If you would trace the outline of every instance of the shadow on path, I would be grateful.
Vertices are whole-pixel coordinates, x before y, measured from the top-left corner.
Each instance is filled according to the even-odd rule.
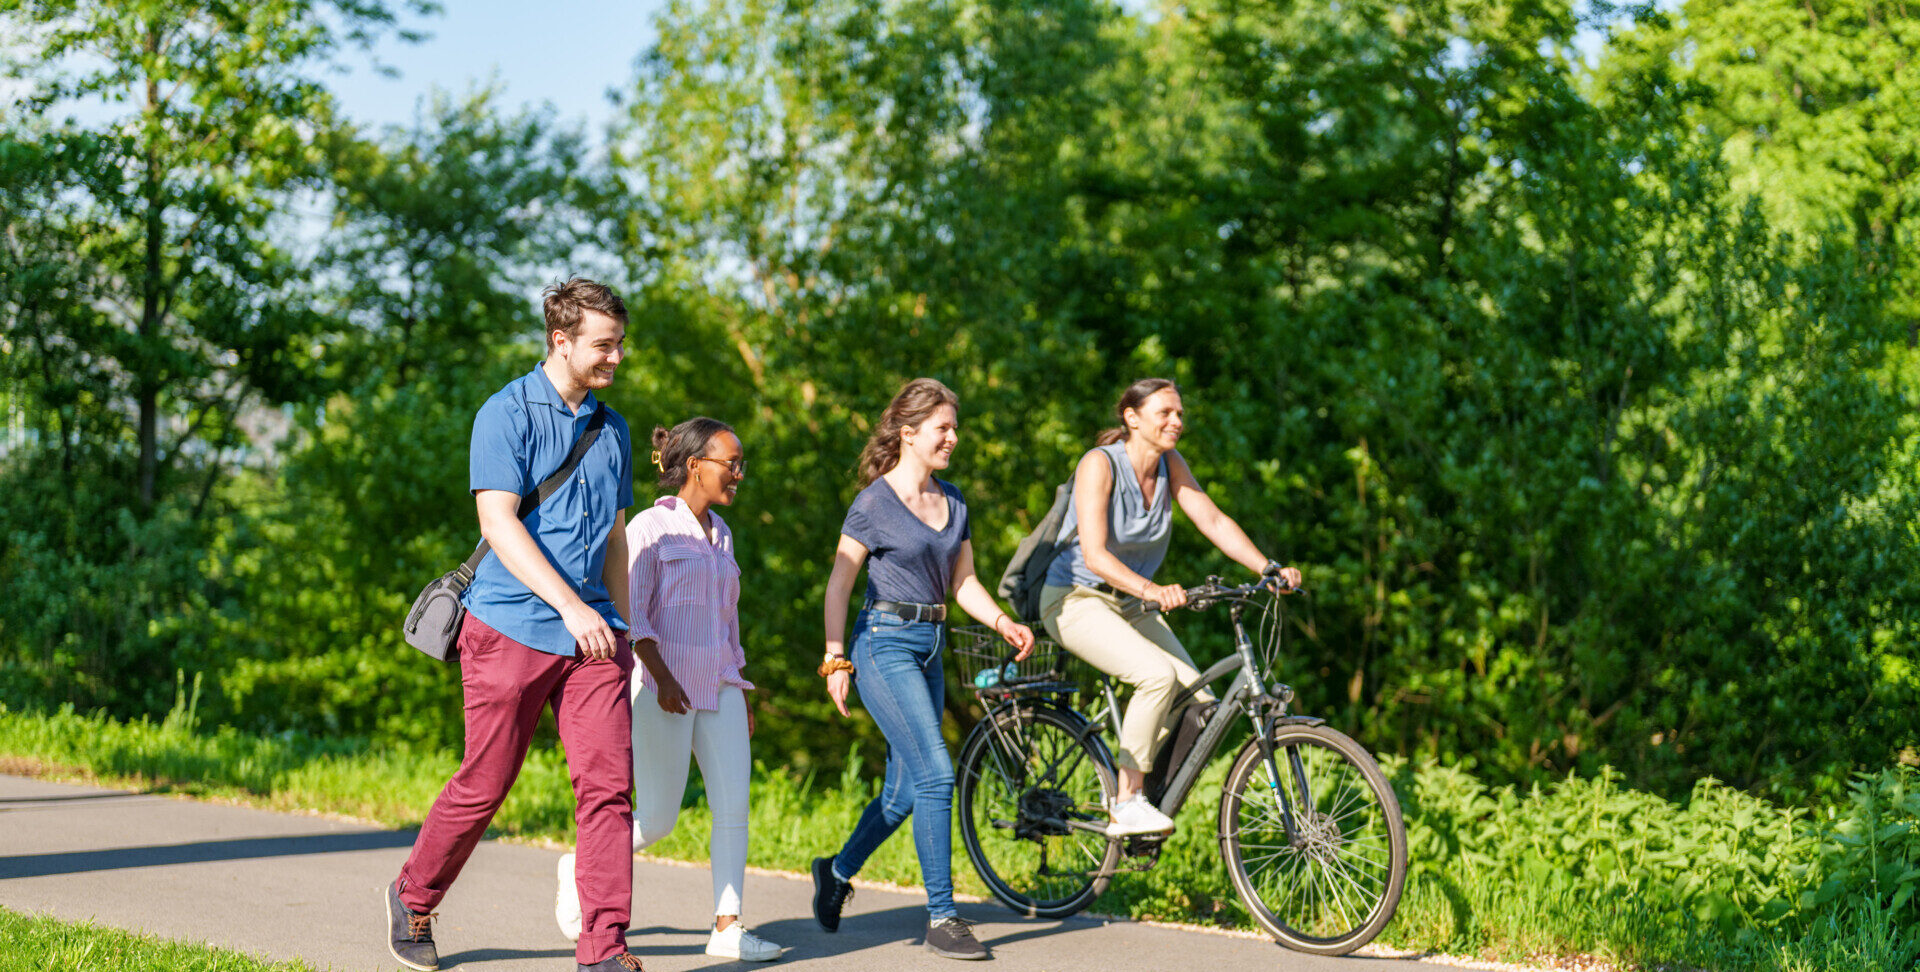
[[[770,940],[782,942],[801,955],[816,956],[856,952],[872,948],[907,944],[918,947],[923,943],[928,917],[924,907],[911,906],[848,915],[837,933],[826,933],[810,918],[783,919],[751,926],[755,932]],[[960,916],[975,924],[975,935],[990,948],[1028,940],[1099,929],[1104,923],[1096,918],[1072,917],[1060,920],[1026,919],[988,905],[962,904]]]
[[[27,797],[14,797],[0,798],[0,812],[13,808],[17,805],[24,807],[35,807],[46,804],[73,803],[89,801],[123,799],[143,796],[166,791],[166,787],[135,791],[117,791],[94,793],[61,794]]]
[[[495,961],[527,959],[558,959],[573,960],[576,952],[572,947],[565,948],[543,949],[479,948],[441,956],[440,963],[442,969],[466,963],[481,963]]]
[[[369,831],[222,840],[180,844],[31,855],[0,858],[0,880],[100,871],[222,861],[390,849],[411,847],[418,831],[412,829],[401,831]]]

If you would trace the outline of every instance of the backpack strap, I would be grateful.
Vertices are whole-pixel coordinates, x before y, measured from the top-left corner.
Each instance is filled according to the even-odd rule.
[[[1095,449],[1108,459],[1113,476],[1108,499],[1109,506],[1112,501],[1112,490],[1118,488],[1121,466],[1119,459],[1105,447],[1101,446]],[[1056,550],[1062,548],[1077,538],[1077,516],[1071,522],[1070,529],[1057,539]],[[1077,471],[1063,485],[1068,495],[1072,494],[1077,475]]]
[[[559,468],[539,484],[534,491],[523,496],[518,508],[518,518],[524,520],[562,486],[575,470],[602,430],[609,407],[601,403]],[[491,549],[488,541],[483,538],[470,557],[461,565],[462,579],[470,582],[477,568]]]

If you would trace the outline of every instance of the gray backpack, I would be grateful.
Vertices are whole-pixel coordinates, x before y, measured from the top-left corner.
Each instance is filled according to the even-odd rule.
[[[1061,550],[1073,541],[1077,533],[1077,524],[1063,536],[1062,529],[1073,493],[1074,477],[1070,476],[1068,480],[1057,487],[1054,502],[1031,533],[1021,540],[1003,572],[997,591],[1016,615],[1031,624],[1039,623],[1041,595],[1049,569]],[[1116,481],[1119,471],[1110,453],[1104,453],[1115,468]]]

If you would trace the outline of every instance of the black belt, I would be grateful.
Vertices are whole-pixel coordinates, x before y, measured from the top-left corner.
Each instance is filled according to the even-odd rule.
[[[921,622],[926,621],[944,621],[947,615],[947,607],[944,603],[939,605],[889,601],[876,599],[866,603],[869,610],[894,615],[909,621]]]

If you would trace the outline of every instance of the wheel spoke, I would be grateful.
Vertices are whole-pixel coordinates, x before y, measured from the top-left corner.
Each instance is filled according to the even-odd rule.
[[[1111,773],[1090,742],[1075,731],[1069,717],[1041,708],[1026,710],[1016,719],[1008,711],[994,714],[1000,725],[1014,730],[971,739],[960,762],[969,766],[988,764],[998,769],[999,780],[982,780],[990,785],[957,791],[959,821],[969,857],[993,894],[1019,911],[1060,918],[1084,907],[1111,877],[1119,846],[1101,836],[1062,825],[1092,818],[1085,808],[1096,805],[1111,783]],[[1019,747],[986,746],[997,738],[1019,738]],[[994,818],[1011,822],[1009,826],[994,828],[990,823]]]
[[[1229,779],[1232,820],[1223,822],[1229,837],[1229,862],[1237,891],[1262,923],[1288,946],[1329,954],[1343,954],[1372,937],[1390,914],[1405,875],[1398,862],[1405,846],[1398,819],[1389,817],[1384,801],[1385,781],[1369,763],[1360,764],[1330,741],[1344,738],[1326,729],[1285,730],[1276,743],[1271,764],[1252,747],[1245,749]],[[1283,806],[1290,810],[1296,830],[1290,838],[1284,825]],[[1311,794],[1312,805],[1298,805],[1301,793]]]

